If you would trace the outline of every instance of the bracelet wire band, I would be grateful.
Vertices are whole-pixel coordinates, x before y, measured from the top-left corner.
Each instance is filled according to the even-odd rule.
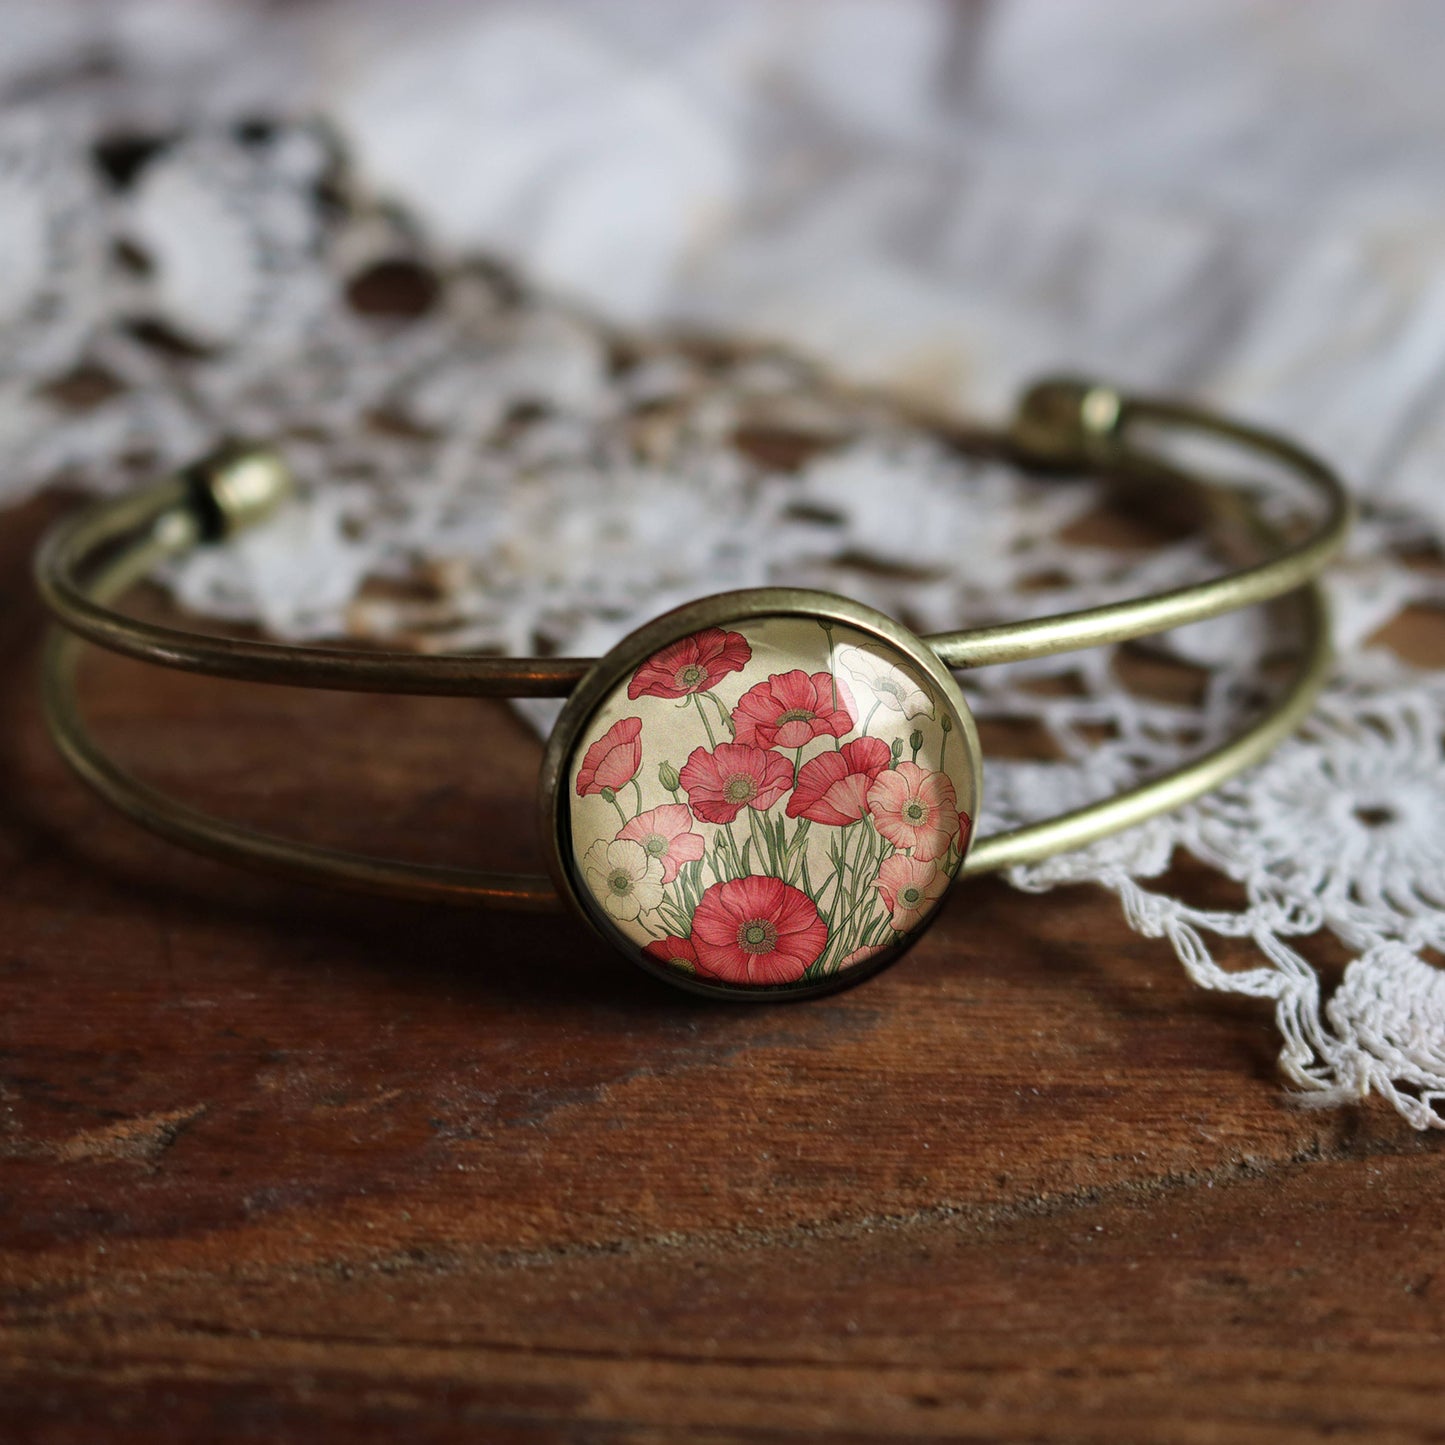
[[[230,679],[356,691],[479,697],[566,696],[592,665],[592,659],[506,658],[365,651],[203,636],[126,617],[113,604],[161,562],[264,518],[285,493],[287,477],[279,461],[264,451],[242,448],[124,498],[103,502],[60,523],[37,554],[36,583],[59,626],[47,639],[42,662],[42,700],[47,723],[67,763],[104,799],[151,832],[219,859],[296,879],[413,900],[545,910],[561,904],[549,877],[380,859],[268,834],[199,811],[130,775],[108,756],[86,729],[75,690],[83,640],[142,661]],[[971,876],[1031,862],[1090,843],[1188,802],[1257,762],[1300,725],[1328,677],[1332,660],[1326,599],[1316,577],[1346,539],[1354,508],[1330,468],[1279,436],[1177,402],[1124,398],[1112,390],[1070,380],[1041,383],[1026,395],[1011,431],[998,439],[1000,453],[1025,468],[1067,472],[1100,471],[1141,484],[1194,490],[1276,552],[1270,559],[1199,584],[1071,613],[926,636],[945,665],[960,670],[1136,639],[1298,592],[1303,635],[1295,674],[1280,696],[1247,730],[1189,763],[1123,793],[1041,822],[977,839],[958,873]],[[1290,470],[1308,484],[1323,503],[1323,517],[1305,538],[1287,546],[1240,493],[1212,483],[1129,441],[1131,432],[1147,426],[1237,444]]]

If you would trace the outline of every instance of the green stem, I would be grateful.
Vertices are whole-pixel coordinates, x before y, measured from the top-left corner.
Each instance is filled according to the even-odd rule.
[[[815,891],[812,887],[805,860],[804,869],[804,878],[808,885],[806,890],[821,914],[825,912],[823,900],[830,887],[839,883],[840,859],[836,844],[829,842],[829,856],[833,863],[833,870],[825,879],[823,884]],[[826,909],[826,915],[831,929],[832,909]]]
[[[689,915],[694,911],[703,891],[702,877],[704,865],[701,859],[690,863],[684,868],[682,879],[686,904]]]
[[[869,835],[869,825],[865,816],[856,826],[858,830],[858,839],[852,862],[849,866],[850,882],[850,893],[856,893],[857,876]]]
[[[788,843],[783,851],[783,857],[787,876],[785,881],[792,882],[798,870],[797,865],[800,859],[805,861],[808,834],[811,826],[811,821],[803,818],[800,822],[792,840]]]
[[[635,921],[642,929],[660,939],[667,936],[665,931],[655,930],[646,920],[640,912]]]
[[[624,827],[630,822],[617,799],[614,793],[609,800],[616,811]]]
[[[701,703],[698,693],[692,693],[691,697],[708,736],[711,749],[715,751],[717,744],[715,736]]]
[[[733,829],[732,823],[726,823],[724,829],[732,856],[732,864],[735,877],[744,877],[741,855]]]
[[[705,693],[718,709],[721,721],[727,729],[730,737],[735,738],[736,732],[735,726],[729,712],[715,693],[710,690]]]
[[[835,885],[838,880],[837,870],[830,874],[822,886],[815,894],[812,890],[811,881],[805,860],[803,868],[803,876],[805,884],[805,890],[813,900],[820,913],[825,914],[831,925],[832,908],[825,908],[823,901],[828,892],[831,885]],[[835,905],[837,895],[835,890]]]
[[[748,808],[750,830],[757,856],[759,870],[763,865],[765,857],[770,872],[781,878],[781,871],[777,865],[775,850],[763,836],[763,832],[756,809]]]
[[[668,927],[679,936],[687,936],[690,928],[690,920],[683,909],[673,900],[665,898],[659,908],[658,912],[663,915]]]
[[[834,874],[823,885],[825,892],[829,881],[835,882],[836,887],[829,913],[830,933],[835,932],[834,926],[837,913],[842,908],[846,908],[844,885],[844,875],[856,873],[856,864],[850,866],[848,853],[855,840],[849,830],[857,830],[857,852],[861,852],[868,825],[861,821],[845,826],[835,860]]]
[[[881,699],[876,699],[866,716],[860,735],[866,736],[868,733],[868,729],[874,716],[881,704]]]
[[[833,951],[836,944],[838,958],[842,956],[849,927],[863,905],[875,897],[870,886],[872,879],[865,879],[860,888],[859,877],[866,853],[872,861],[875,850],[871,845],[873,838],[878,836],[865,819],[858,826],[860,835],[850,870],[850,888],[843,915],[830,930],[830,942],[824,958]],[[844,897],[840,886],[838,899]]]
[[[643,810],[643,800],[639,784],[635,774],[630,784],[633,786],[637,803],[636,814],[640,815]]]
[[[833,945],[837,944],[837,958],[844,956],[845,940],[853,920],[866,905],[870,906],[878,901],[876,893],[867,884],[861,889],[856,889],[856,873],[855,875],[855,888],[850,900],[850,906],[831,936],[829,947],[824,954],[833,952]],[[861,864],[861,847],[858,863]]]
[[[704,854],[704,862],[715,883],[727,881],[732,869],[724,869],[726,850],[725,842],[720,834],[715,837],[714,846]]]

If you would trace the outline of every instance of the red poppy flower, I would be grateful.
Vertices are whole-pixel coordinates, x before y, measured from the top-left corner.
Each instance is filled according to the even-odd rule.
[[[620,719],[588,748],[577,777],[576,789],[580,797],[610,789],[615,792],[632,780],[641,765],[642,749],[640,741],[641,719],[636,716]]]
[[[722,743],[711,752],[701,746],[693,751],[679,773],[680,782],[697,817],[711,823],[726,824],[732,822],[744,806],[765,811],[787,792],[793,781],[793,766],[780,754],[736,743]]]
[[[943,772],[930,772],[911,762],[900,762],[895,769],[881,773],[869,790],[868,807],[879,832],[899,849],[910,850],[915,859],[926,862],[943,856],[958,833],[960,820],[956,806],[956,794],[952,781]]]
[[[820,735],[843,736],[855,726],[856,714],[852,698],[842,681],[823,671],[810,676],[799,668],[772,676],[745,692],[732,713],[736,741],[766,748],[800,748]]]
[[[827,942],[828,930],[812,901],[804,893],[772,876],[753,875],[713,885],[703,894],[694,913],[691,939],[700,974],[733,983],[761,985],[795,982],[819,956]]]
[[[628,839],[641,845],[648,856],[660,858],[663,866],[662,884],[666,885],[674,879],[683,863],[702,859],[706,844],[701,834],[691,831],[692,815],[686,806],[674,803],[663,805],[640,814],[626,824],[616,835],[617,839]]]
[[[695,973],[697,969],[697,956],[692,942],[688,939],[673,935],[647,944],[643,950],[644,954],[661,963],[689,973]]]
[[[751,646],[742,634],[713,627],[668,644],[639,667],[629,683],[628,696],[634,700],[644,695],[666,698],[679,698],[712,688],[722,678],[743,668],[751,659]]]
[[[806,762],[799,771],[797,783],[786,809],[787,816],[806,818],[819,823],[841,826],[858,821],[867,812],[869,788],[891,761],[890,747],[880,739],[866,736],[855,739],[836,751],[826,751]]]

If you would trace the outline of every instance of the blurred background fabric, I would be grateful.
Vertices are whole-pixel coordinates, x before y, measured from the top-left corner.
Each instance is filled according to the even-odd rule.
[[[1368,505],[1351,554],[1332,582],[1346,656],[1313,728],[1246,781],[1126,838],[1013,877],[1027,888],[1092,877],[1117,892],[1134,926],[1167,939],[1199,983],[1272,1000],[1292,1081],[1326,1103],[1380,1090],[1417,1126],[1437,1125],[1445,1074],[1445,987],[1428,951],[1445,946],[1445,683],[1372,640],[1407,608],[1439,609],[1445,518],[1445,11],[1427,1],[1147,0],[620,0],[543,3],[0,0],[0,495],[61,483],[113,490],[237,431],[279,436],[304,485],[301,502],[273,526],[168,578],[185,605],[299,638],[341,632],[420,645],[592,651],[666,605],[709,591],[784,579],[849,591],[928,628],[1047,611],[1187,581],[1214,565],[1200,543],[1129,558],[1067,540],[1094,493],[1051,490],[952,452],[916,418],[918,409],[992,421],[1036,373],[1070,368],[1142,391],[1185,392],[1298,435],[1338,465]],[[1198,707],[1138,698],[1120,684],[1107,650],[969,679],[982,715],[1035,717],[1058,745],[1058,762],[990,764],[986,825],[999,826],[1124,787],[1236,728],[1259,688],[1270,649],[1248,617],[1184,631],[1159,646],[1210,674]],[[1180,848],[1240,881],[1247,899],[1234,910],[1195,908],[1157,883]],[[1333,992],[1290,941],[1326,929],[1353,960]],[[737,439],[761,427],[809,441],[789,465]],[[1206,939],[1253,939],[1258,968],[1221,968]],[[378,579],[425,584],[422,600],[368,590]],[[867,382],[899,405],[853,399],[837,382]],[[686,337],[722,337],[738,354],[713,356]],[[1039,676],[1067,676],[1072,693],[1039,692]]]
[[[1431,479],[1438,438],[1426,414],[1442,382],[1445,98],[1437,71],[1445,20],[1429,2],[1210,0],[1159,7],[1133,0],[978,0],[840,0],[802,7],[758,0],[455,4],[455,0],[279,4],[6,0],[0,86],[13,107],[44,96],[47,129],[65,112],[79,124],[150,133],[244,116],[322,115],[337,130],[364,184],[405,206],[445,248],[510,256],[539,284],[631,325],[681,320],[795,343],[844,370],[988,412],[1040,367],[1079,366],[1131,385],[1188,389],[1304,430],[1361,482],[1441,516]],[[204,330],[227,332],[224,301],[191,292],[172,298]],[[7,311],[26,278],[5,267]]]

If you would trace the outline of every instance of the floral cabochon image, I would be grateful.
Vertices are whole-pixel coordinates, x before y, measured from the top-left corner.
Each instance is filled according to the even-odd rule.
[[[665,645],[636,667],[597,708],[576,745],[566,784],[576,887],[597,914],[650,964],[712,986],[742,990],[808,987],[877,959],[919,931],[939,904],[967,849],[975,786],[970,748],[953,702],[896,647],[844,623],[780,615],[703,629]]]

